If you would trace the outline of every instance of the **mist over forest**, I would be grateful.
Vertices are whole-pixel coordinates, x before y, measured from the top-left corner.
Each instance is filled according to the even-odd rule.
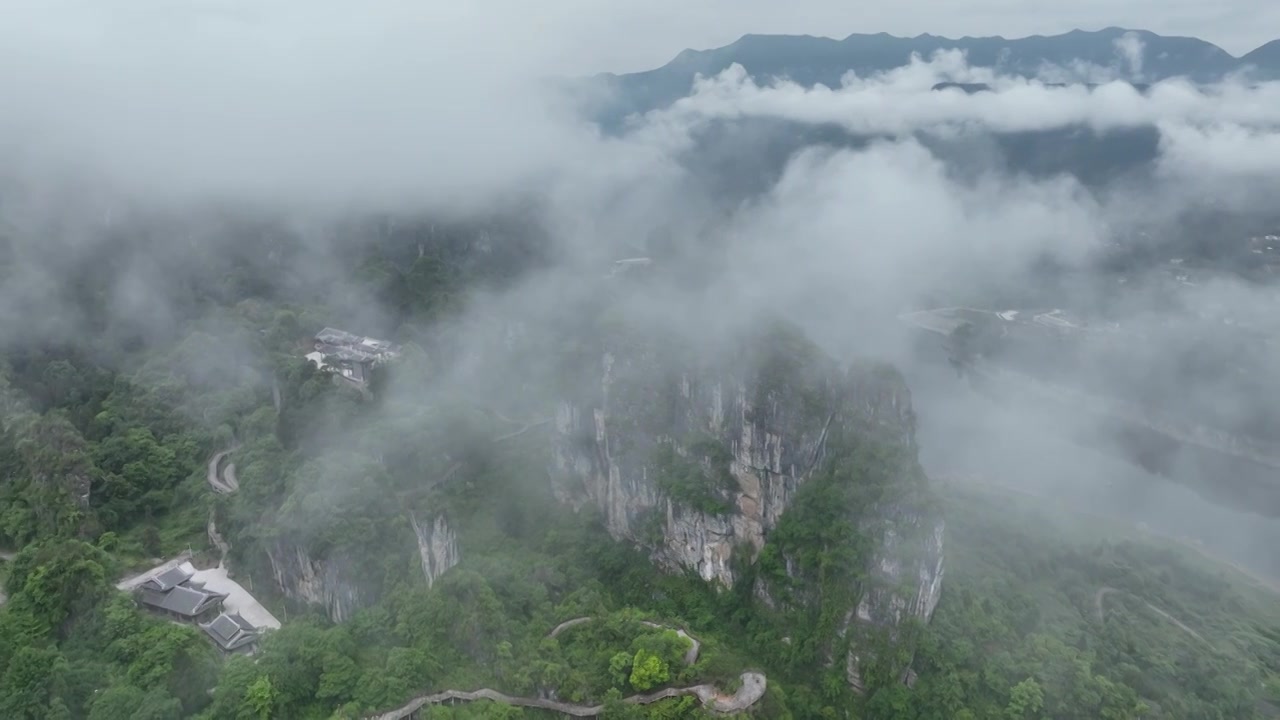
[[[0,257],[0,717],[9,718],[808,718],[1266,718],[1280,710],[1280,289],[1280,58],[1272,44],[1236,56],[1204,40],[1116,28],[1017,38],[754,35],[632,75],[563,69],[566,48],[638,10],[560,2],[541,15],[504,0],[448,8],[393,1],[253,4],[12,0],[0,16]]]

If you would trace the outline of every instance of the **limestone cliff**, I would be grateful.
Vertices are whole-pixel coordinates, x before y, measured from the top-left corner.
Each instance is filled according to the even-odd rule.
[[[356,611],[371,604],[376,600],[354,577],[358,565],[343,555],[331,554],[321,558],[312,557],[304,547],[277,540],[267,551],[272,574],[277,586],[285,596],[293,600],[323,607],[331,621],[340,622],[351,618]]]
[[[351,618],[356,612],[377,602],[381,593],[379,584],[367,577],[368,560],[361,562],[354,560],[352,554],[338,549],[331,549],[322,554],[311,552],[305,544],[277,538],[266,549],[270,570],[277,586],[285,596],[297,601],[323,607],[331,621],[341,622]],[[381,552],[393,555],[413,547],[420,562],[425,582],[429,588],[442,574],[456,565],[460,558],[456,535],[442,514],[428,521],[410,513],[409,522],[412,532],[412,546],[408,536],[403,537],[403,547],[384,547]]]
[[[917,463],[910,395],[899,374],[885,366],[858,364],[844,372],[792,331],[774,331],[732,354],[733,360],[715,364],[674,362],[664,343],[630,342],[605,348],[598,366],[598,390],[559,406],[554,473],[557,497],[576,508],[594,504],[612,535],[645,548],[657,563],[672,570],[694,570],[705,580],[728,587],[750,575],[761,604],[776,609],[844,602],[837,616],[846,618],[827,635],[849,640],[829,653],[848,652],[850,682],[860,688],[858,643],[850,629],[856,624],[894,630],[912,618],[927,621],[939,599],[942,576],[943,521],[930,502],[927,482]],[[838,592],[820,584],[811,555],[829,550],[790,541],[790,525],[821,522],[825,530],[848,529],[825,543],[867,548],[846,571],[848,580]],[[806,517],[795,503],[815,477],[829,495],[807,503],[833,515],[824,518]]]
[[[431,587],[439,576],[456,565],[460,560],[456,535],[447,522],[443,514],[428,522],[420,522],[416,516],[411,514],[410,519],[416,538],[424,576],[427,586]]]

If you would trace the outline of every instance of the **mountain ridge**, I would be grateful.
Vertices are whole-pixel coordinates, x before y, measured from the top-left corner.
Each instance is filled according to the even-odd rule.
[[[1264,62],[1268,64],[1280,64],[1280,39],[1276,39],[1262,45],[1240,57],[1241,61],[1258,62]]]
[[[1097,31],[1074,30],[1056,35],[1033,35],[1009,40],[1000,36],[949,38],[924,33],[911,39],[883,33],[853,33],[842,39],[809,35],[746,34],[727,46],[702,50],[686,49],[658,68],[626,74],[600,73],[592,78],[614,90],[606,115],[616,118],[665,106],[689,93],[696,75],[714,75],[737,63],[757,78],[786,77],[802,85],[839,86],[842,77],[851,70],[863,76],[907,65],[913,55],[928,56],[937,51],[955,49],[964,52],[971,65],[1027,77],[1041,77],[1048,71],[1071,76],[1089,68],[1105,70],[1130,81],[1155,82],[1180,76],[1199,83],[1216,82],[1239,72],[1258,80],[1280,79],[1280,40],[1269,42],[1237,58],[1213,43],[1194,37],[1161,35],[1145,30],[1109,27]]]

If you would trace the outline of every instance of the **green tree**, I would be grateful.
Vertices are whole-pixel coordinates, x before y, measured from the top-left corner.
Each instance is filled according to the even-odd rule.
[[[667,682],[670,677],[668,665],[660,656],[646,650],[642,649],[637,651],[634,657],[629,682],[637,690],[643,692]]]
[[[8,584],[12,595],[10,611],[29,615],[43,631],[65,632],[67,622],[95,608],[115,590],[106,579],[111,562],[106,554],[92,545],[76,540],[60,540],[26,548],[12,563]]]
[[[147,692],[131,685],[117,684],[109,687],[97,695],[91,702],[88,720],[170,720],[185,716],[181,702],[160,689]]]
[[[1028,678],[1015,685],[1011,690],[1009,696],[1009,703],[1006,709],[1006,716],[1012,720],[1030,720],[1038,716],[1042,709],[1044,700],[1043,691],[1038,682],[1033,678]]]
[[[272,717],[277,701],[277,694],[268,675],[260,675],[246,690],[244,698],[243,709],[240,714],[241,718],[255,718],[259,720],[267,720]]]
[[[65,659],[55,648],[23,647],[16,652],[0,682],[0,717],[15,720],[44,720],[51,715],[53,701],[58,698],[63,680],[68,667]]]
[[[609,662],[609,671],[610,675],[613,679],[615,686],[622,687],[627,683],[631,673],[633,654],[627,651],[619,651],[612,656]]]
[[[69,537],[87,534],[92,524],[86,514],[85,504],[94,480],[98,473],[91,460],[86,442],[77,429],[61,411],[52,411],[42,416],[26,415],[14,429],[14,457],[21,465],[13,483],[6,483],[1,498],[12,508],[0,516],[4,523],[3,534],[19,542],[51,537]]]
[[[615,688],[608,691],[605,697],[601,717],[607,720],[644,720],[645,716],[643,710],[635,705],[624,703],[622,693]]]

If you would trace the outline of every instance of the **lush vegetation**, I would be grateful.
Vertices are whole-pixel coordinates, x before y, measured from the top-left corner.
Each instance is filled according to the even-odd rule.
[[[656,475],[655,485],[670,497],[687,506],[711,515],[724,514],[732,510],[731,493],[738,485],[729,468],[731,457],[722,443],[713,438],[699,436],[690,441],[683,455],[672,443],[664,442],[657,444],[652,461],[652,468]]]
[[[1266,714],[1280,692],[1280,622],[1273,599],[1179,550],[1154,546],[1075,519],[1051,520],[1023,503],[949,489],[946,590],[931,625],[899,627],[897,635],[839,632],[846,613],[875,581],[866,568],[887,507],[926,508],[930,497],[909,447],[852,427],[832,428],[820,470],[801,488],[754,566],[739,552],[736,587],[717,591],[693,576],[660,573],[641,550],[612,541],[589,506],[573,514],[554,495],[546,424],[547,388],[596,383],[580,369],[599,358],[589,343],[551,322],[523,342],[554,362],[529,368],[528,357],[455,361],[459,335],[448,328],[474,287],[505,280],[538,255],[529,249],[480,263],[450,234],[405,235],[393,229],[341,257],[355,281],[322,286],[290,269],[299,249],[274,236],[228,259],[206,259],[217,271],[171,308],[186,324],[156,338],[116,328],[103,316],[94,266],[75,276],[92,342],[49,342],[5,352],[0,385],[0,548],[19,551],[0,573],[8,598],[0,614],[0,718],[352,718],[398,705],[420,692],[488,687],[510,694],[604,704],[609,718],[698,718],[706,713],[688,696],[636,708],[620,699],[659,688],[710,682],[731,693],[744,669],[765,671],[770,689],[750,714],[770,718],[1235,718]],[[284,622],[253,657],[224,657],[198,630],[144,614],[112,586],[120,576],[191,547],[197,563],[210,563],[205,525],[211,514],[232,544],[231,567]],[[841,389],[838,373],[791,328],[768,333],[754,400],[767,422],[795,413],[807,431],[822,432]],[[404,357],[363,392],[336,382],[299,358],[314,330],[357,316],[349,310],[369,301],[387,310],[386,333],[407,342]],[[708,437],[653,444],[657,483],[671,498],[710,513],[728,512],[729,462],[725,447]],[[342,606],[345,621],[280,590],[270,558],[300,554],[333,571],[358,597]],[[427,586],[413,530],[441,516],[457,533],[462,562]],[[636,383],[619,405],[638,408],[633,424],[654,437],[672,424],[677,379],[665,376],[659,392]],[[215,497],[204,482],[208,457],[234,447],[241,490]],[[429,718],[536,717],[541,713],[485,703],[429,709]],[[850,645],[865,651],[866,696],[852,693],[838,658]],[[685,664],[687,642],[665,628],[683,627],[702,642],[696,662]],[[910,690],[899,679],[912,646],[916,676]],[[556,625],[579,616],[595,618],[550,637]],[[495,327],[491,347],[505,347],[509,328]]]
[[[198,630],[139,614],[131,599],[115,590],[110,581],[119,569],[106,552],[80,541],[66,538],[29,546],[10,563],[5,581],[9,596],[8,606],[0,614],[0,716],[23,719],[88,717],[94,720],[163,719],[190,716],[208,704],[206,691],[218,681],[219,663],[213,646],[202,639]]]
[[[921,678],[911,693],[896,690],[874,700],[878,708],[892,708],[892,716],[924,718],[1048,717],[1059,718],[1239,718],[1274,716],[1280,670],[1280,608],[1274,595],[1231,570],[1213,564],[1182,546],[1163,544],[1095,519],[1058,515],[1032,501],[996,493],[952,488],[949,492],[949,547],[946,594],[922,640],[915,664]]]

